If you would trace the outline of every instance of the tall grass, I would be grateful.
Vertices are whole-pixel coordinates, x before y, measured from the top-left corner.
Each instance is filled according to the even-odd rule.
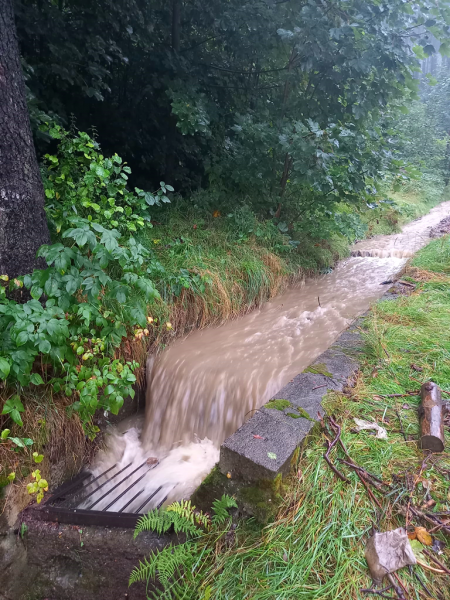
[[[381,209],[368,210],[363,212],[362,219],[368,226],[367,236],[399,232],[403,224],[421,217],[427,213],[435,206],[444,200],[443,192],[443,188],[439,181],[428,181],[425,177],[424,181],[416,182],[410,182],[404,186],[402,190],[397,192],[387,191],[386,195],[396,203],[392,207],[386,205]]]

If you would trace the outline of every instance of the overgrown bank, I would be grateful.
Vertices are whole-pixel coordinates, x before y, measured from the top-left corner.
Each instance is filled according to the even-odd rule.
[[[449,576],[433,558],[450,568],[448,523],[450,514],[450,453],[429,455],[418,449],[418,390],[423,382],[433,380],[444,390],[450,390],[449,330],[450,300],[450,238],[446,237],[432,242],[414,258],[404,277],[413,286],[404,286],[405,293],[374,305],[361,330],[366,344],[360,358],[361,372],[354,385],[346,394],[328,394],[325,408],[341,429],[341,437],[345,450],[338,444],[329,457],[347,481],[339,480],[323,459],[325,438],[335,436],[329,424],[315,431],[303,448],[293,475],[284,483],[279,513],[274,521],[262,529],[253,521],[242,522],[217,541],[202,543],[171,568],[176,577],[167,582],[165,598],[182,589],[184,598],[247,599],[306,599],[365,598],[364,590],[372,587],[364,557],[365,543],[373,529],[384,531],[406,525],[421,565],[398,571],[398,581],[405,598],[450,598]],[[380,439],[366,430],[355,432],[355,418],[373,421],[386,430],[388,439]],[[349,457],[367,473],[379,478],[364,486],[355,469],[348,466]],[[445,429],[447,446],[450,441],[449,423],[447,419]],[[385,597],[398,598],[392,590],[386,590]],[[425,527],[427,534],[415,527]]]

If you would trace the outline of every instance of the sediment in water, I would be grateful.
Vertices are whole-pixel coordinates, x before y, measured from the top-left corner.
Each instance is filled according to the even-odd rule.
[[[197,331],[170,346],[151,366],[147,391],[145,421],[140,438],[135,435],[127,450],[133,450],[137,456],[156,455],[168,468],[156,469],[149,474],[149,486],[172,486],[168,501],[186,496],[207,473],[217,461],[219,445],[252,414],[297,374],[301,372],[329,347],[344,329],[386,291],[382,282],[393,278],[405,264],[409,256],[426,244],[429,239],[430,229],[450,212],[450,201],[432,209],[428,215],[404,227],[401,233],[358,242],[353,249],[354,256],[338,264],[332,273],[307,280],[300,285],[292,287],[260,309],[220,327]],[[105,457],[96,464],[95,469],[103,469],[107,463]]]

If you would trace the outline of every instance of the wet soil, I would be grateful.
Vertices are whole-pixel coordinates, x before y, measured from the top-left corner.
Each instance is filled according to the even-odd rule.
[[[430,237],[433,238],[438,238],[450,233],[450,216],[443,218],[435,227],[433,227],[430,231]]]

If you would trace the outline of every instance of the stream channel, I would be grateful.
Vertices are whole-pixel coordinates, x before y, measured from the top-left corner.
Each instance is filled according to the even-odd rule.
[[[412,255],[429,241],[430,229],[450,213],[450,200],[434,208],[425,216],[404,226],[401,233],[363,240],[353,245],[351,257],[340,262],[331,273],[307,280],[291,288],[259,309],[221,326],[193,332],[186,337],[175,342],[155,360],[150,358],[147,365],[146,413],[123,421],[108,437],[107,446],[96,458],[91,468],[95,477],[116,463],[119,470],[131,463],[136,468],[149,458],[150,469],[143,475],[139,470],[133,478],[141,477],[140,483],[110,506],[111,498],[98,502],[95,510],[104,510],[132,512],[145,510],[189,496],[218,461],[220,444],[244,423],[245,418],[267,401],[291,379],[311,364],[319,354],[325,351],[349,324],[385,293],[387,287],[381,283],[393,278]],[[131,478],[116,492],[117,496],[130,485]],[[141,507],[142,499],[153,495],[146,507]],[[143,491],[133,500],[136,489]]]

